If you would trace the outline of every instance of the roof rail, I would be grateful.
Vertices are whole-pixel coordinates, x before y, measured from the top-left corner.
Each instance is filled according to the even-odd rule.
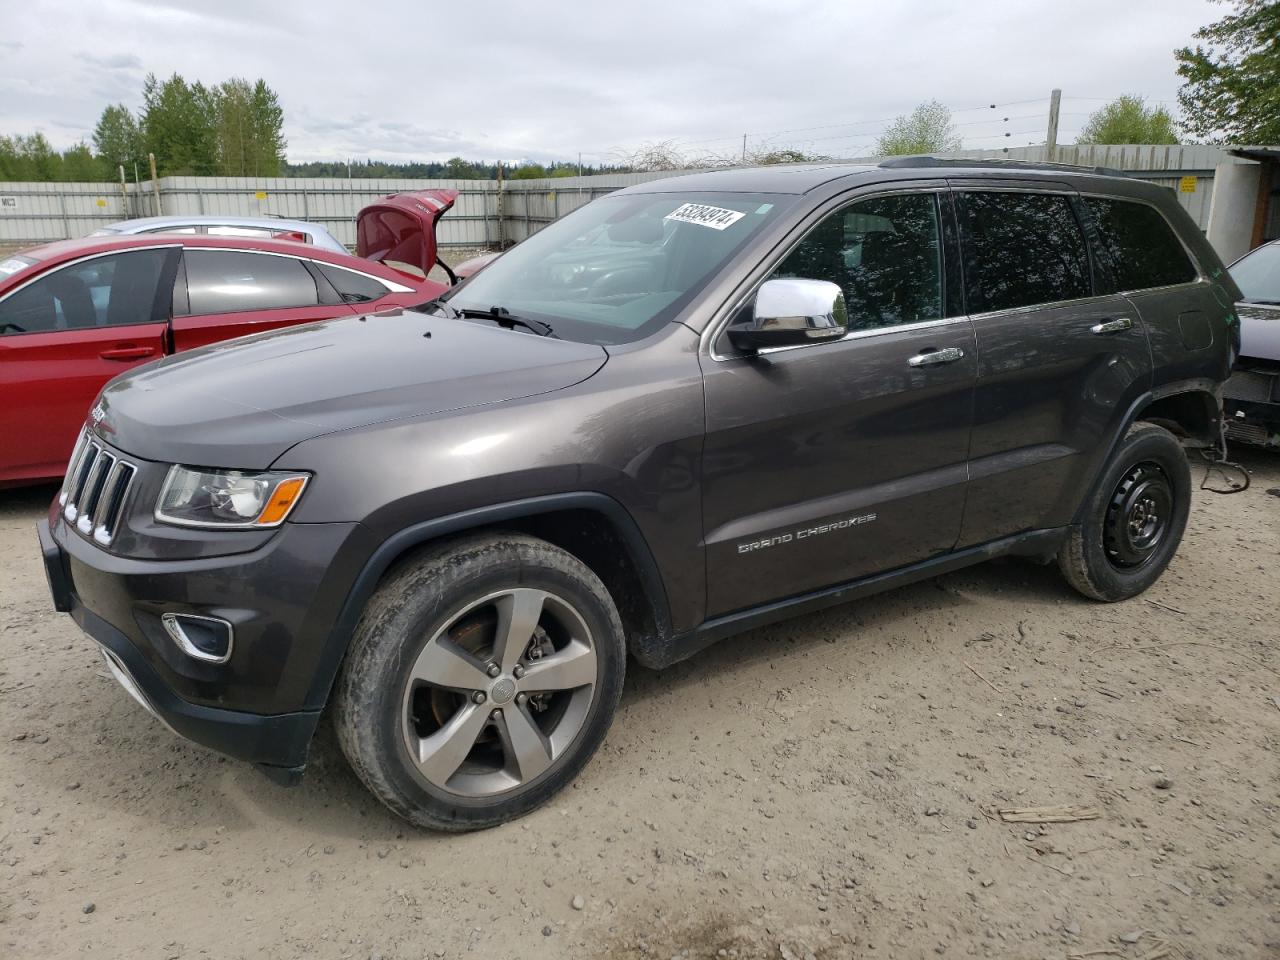
[[[1043,161],[1032,161],[1012,159],[971,159],[940,157],[932,155],[914,155],[889,158],[880,162],[880,168],[945,168],[949,167],[966,168],[1025,169],[1037,169],[1078,172],[1107,176],[1126,176],[1123,170],[1098,166],[1086,166]]]

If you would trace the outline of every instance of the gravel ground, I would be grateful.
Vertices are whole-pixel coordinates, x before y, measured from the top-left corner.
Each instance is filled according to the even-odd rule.
[[[88,640],[49,604],[32,528],[52,489],[0,492],[0,955],[13,957],[246,958],[644,958],[1045,957],[1274,957],[1280,955],[1280,658],[1276,651],[1280,585],[1280,457],[1243,451],[1255,483],[1241,496],[1198,494],[1188,535],[1170,570],[1146,597],[1113,606],[1085,602],[1067,590],[1053,568],[1001,561],[738,637],[660,675],[635,667],[608,742],[572,788],[522,822],[459,838],[418,833],[398,822],[361,788],[324,731],[302,786],[279,789],[249,768],[173,738],[110,680]],[[1098,819],[1040,825],[1001,822],[995,809],[1052,804],[1092,807]]]

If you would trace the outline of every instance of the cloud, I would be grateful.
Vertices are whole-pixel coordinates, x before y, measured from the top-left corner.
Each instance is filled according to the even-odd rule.
[[[85,63],[104,71],[143,71],[143,63],[140,57],[131,53],[120,53],[103,56],[99,56],[85,52],[75,55]]]
[[[920,0],[875,4],[830,0],[649,0],[639,7],[570,0],[536,13],[514,0],[492,0],[482,8],[394,0],[354,7],[338,0],[231,0],[193,5],[177,0],[68,2],[13,5],[6,9],[6,53],[0,60],[0,89],[16,92],[5,99],[4,133],[48,127],[53,117],[82,123],[81,131],[47,130],[60,147],[88,134],[107,102],[139,106],[144,72],[215,84],[232,76],[263,77],[280,95],[292,159],[440,159],[459,154],[479,159],[610,159],[644,142],[674,139],[689,153],[733,154],[748,146],[795,146],[839,157],[865,154],[886,121],[933,97],[952,107],[967,146],[1017,145],[1043,139],[1050,88],[1062,87],[1065,141],[1104,100],[1126,92],[1146,95],[1150,101],[1174,101],[1178,83],[1171,51],[1223,12],[1207,0],[1073,0],[997,0],[956,8]],[[94,38],[91,51],[66,44],[65,23],[74,15],[78,36]]]

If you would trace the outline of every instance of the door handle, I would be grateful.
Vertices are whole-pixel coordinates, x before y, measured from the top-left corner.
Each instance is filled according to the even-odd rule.
[[[954,362],[964,357],[964,351],[959,347],[948,347],[940,349],[924,351],[909,358],[907,362],[911,367],[919,367],[944,364]]]
[[[131,360],[149,357],[155,355],[155,347],[119,347],[105,350],[100,353],[100,358],[112,360]]]
[[[1132,329],[1133,325],[1133,319],[1126,317],[1094,323],[1090,328],[1091,333],[1099,335],[1103,335]]]

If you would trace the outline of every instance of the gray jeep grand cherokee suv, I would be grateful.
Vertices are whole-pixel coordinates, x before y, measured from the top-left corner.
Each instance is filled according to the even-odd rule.
[[[602,741],[622,691],[626,657],[659,669],[741,630],[1002,555],[1055,559],[1070,585],[1094,600],[1119,601],[1144,591],[1168,565],[1187,523],[1191,487],[1184,447],[1213,447],[1221,436],[1220,395],[1238,344],[1234,284],[1170,191],[1095,170],[918,160],[867,166],[834,165],[732,170],[645,183],[598,200],[538,233],[447,294],[418,308],[284,329],[167,358],[116,379],[102,391],[40,537],[55,602],[98,643],[116,678],[176,732],[291,781],[301,773],[320,712],[331,709],[341,746],[364,783],[394,811],[418,825],[456,830],[489,826],[527,812],[572,780]]]

